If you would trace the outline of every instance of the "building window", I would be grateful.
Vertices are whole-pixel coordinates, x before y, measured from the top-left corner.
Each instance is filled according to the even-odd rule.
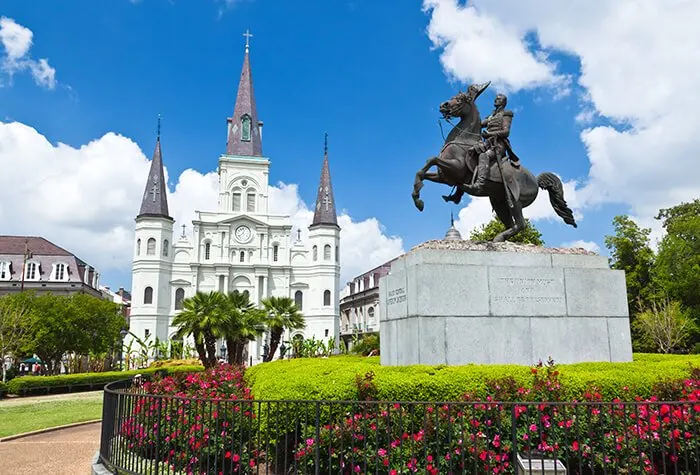
[[[9,280],[10,278],[10,267],[8,262],[0,262],[0,280]]]
[[[255,200],[256,196],[254,191],[252,192],[248,192],[247,195],[247,212],[255,212]]]
[[[324,246],[324,260],[330,260],[331,258],[331,246],[327,244],[327,245]]]
[[[25,279],[28,280],[38,280],[38,267],[37,263],[33,262],[29,262],[26,266]]]
[[[239,262],[241,262],[241,263],[245,262],[245,251],[240,251],[239,256]]]
[[[155,255],[156,245],[156,240],[153,238],[149,238],[147,242],[147,255]]]
[[[249,115],[244,115],[241,120],[242,129],[241,136],[242,141],[251,141],[251,119]]]
[[[240,211],[241,209],[241,193],[239,192],[234,192],[232,196],[232,207],[233,211]]]
[[[335,261],[338,262],[339,262],[339,246],[336,246],[335,249]]]
[[[279,246],[275,244],[274,246],[273,244],[273,261],[276,262],[278,261]]]
[[[329,335],[329,329],[325,329],[325,337],[328,337]]]
[[[331,294],[330,290],[325,290],[323,296],[323,305],[326,306],[330,306],[331,304]]]
[[[249,298],[250,294],[248,290],[244,290],[243,293],[243,295],[247,298]]]
[[[207,242],[206,244],[205,242],[205,257],[204,255],[205,260],[209,260],[210,259],[211,243]]]
[[[141,239],[137,239],[136,246],[136,255],[138,256],[140,255]]]
[[[149,329],[145,329],[144,332],[144,338],[147,339],[150,335],[150,331]]]
[[[66,265],[62,263],[58,263],[55,265],[54,278],[56,280],[65,280],[66,274]]]
[[[375,312],[374,307],[369,307],[368,312],[367,311],[369,319],[373,319],[375,315]]]
[[[301,290],[297,290],[294,295],[294,299],[296,307],[300,310],[304,309],[303,308],[303,293]]]
[[[314,261],[316,261],[318,258],[318,249],[316,245],[314,245],[312,250],[313,260]]]
[[[168,255],[169,242],[166,238],[163,243],[163,252],[162,250],[163,257],[167,257]]]
[[[144,289],[144,301],[143,299],[144,304],[152,304],[153,302],[153,291],[152,287],[149,286]]]
[[[182,310],[183,306],[184,294],[184,289],[182,288],[177,288],[175,294],[175,310]]]

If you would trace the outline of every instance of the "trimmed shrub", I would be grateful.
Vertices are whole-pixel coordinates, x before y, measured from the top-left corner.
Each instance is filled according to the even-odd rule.
[[[175,366],[177,367],[151,368],[137,370],[94,373],[84,373],[50,376],[26,376],[15,378],[8,382],[7,387],[9,393],[20,395],[39,393],[55,393],[101,389],[106,383],[127,379],[139,374],[144,375],[163,371],[169,374],[184,372],[202,371],[202,366]]]
[[[149,365],[149,368],[178,367],[181,366],[201,366],[201,361],[195,357],[190,359],[181,359],[159,360],[155,361]]]
[[[506,377],[514,385],[528,388],[532,383],[531,367],[508,365],[425,366],[419,365],[400,367],[380,366],[378,357],[339,356],[326,359],[297,359],[267,363],[252,367],[246,373],[247,380],[256,399],[274,400],[287,399],[338,400],[355,400],[359,397],[356,376],[374,372],[373,383],[377,386],[377,399],[392,401],[456,401],[467,392],[475,398],[484,398],[492,393],[489,386]],[[636,354],[633,363],[584,363],[558,366],[563,398],[569,400],[582,399],[587,392],[598,392],[603,399],[609,401],[615,398],[650,397],[655,386],[665,381],[679,381],[689,377],[693,367],[700,367],[700,357],[693,355],[662,355]]]

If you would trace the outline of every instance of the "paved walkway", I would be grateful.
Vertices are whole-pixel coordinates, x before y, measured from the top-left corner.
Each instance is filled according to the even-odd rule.
[[[86,475],[90,473],[92,459],[99,448],[100,430],[100,422],[87,425],[63,429],[0,443],[0,475]]]
[[[65,400],[102,399],[103,391],[99,390],[100,391],[93,391],[47,395],[20,397],[11,397],[0,399],[0,407],[4,407],[16,405],[33,404],[44,402],[48,402]]]

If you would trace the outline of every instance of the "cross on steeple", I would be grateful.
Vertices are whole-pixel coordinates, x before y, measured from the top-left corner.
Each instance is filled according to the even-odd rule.
[[[184,224],[180,227],[182,227],[182,236],[180,237],[186,237],[185,230],[186,229],[186,225]]]
[[[242,35],[246,38],[246,42],[245,49],[246,53],[248,53],[249,49],[249,42],[250,38],[254,36],[248,31],[250,30],[246,30],[246,32]]]
[[[158,184],[154,182],[151,191],[149,192],[152,196],[152,200],[154,204],[156,201],[156,195],[159,195],[160,193],[159,189],[158,188]]]
[[[297,240],[300,241],[301,239],[301,230],[299,229],[297,229]]]
[[[161,114],[158,114],[157,129],[157,140],[160,140],[161,130]]]

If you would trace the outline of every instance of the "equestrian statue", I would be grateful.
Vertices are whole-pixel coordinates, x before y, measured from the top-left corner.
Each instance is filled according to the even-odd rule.
[[[491,83],[480,84],[472,84],[466,92],[459,92],[456,96],[440,105],[440,112],[447,121],[452,118],[460,118],[459,122],[450,131],[438,156],[430,158],[416,174],[412,195],[415,206],[422,212],[425,205],[419,194],[425,180],[444,184],[454,187],[454,193],[442,196],[445,201],[459,204],[465,193],[474,196],[488,196],[493,209],[506,230],[495,237],[493,242],[502,242],[526,228],[522,210],[534,202],[540,188],[547,190],[553,210],[568,224],[577,227],[574,217],[565,200],[562,183],[554,173],[545,172],[536,177],[520,163],[520,159],[512,150],[509,137],[514,112],[506,110],[507,97],[499,93],[494,100],[494,112],[482,121],[475,101]],[[428,171],[432,166],[438,167],[436,172]]]

